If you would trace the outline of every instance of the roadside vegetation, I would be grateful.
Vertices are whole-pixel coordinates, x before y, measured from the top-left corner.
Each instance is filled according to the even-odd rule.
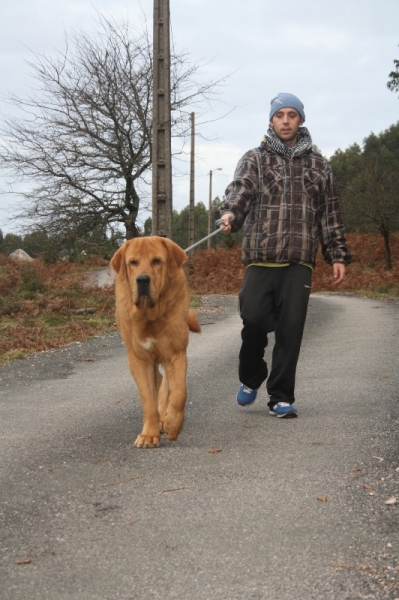
[[[399,298],[399,233],[391,233],[391,243],[392,265],[391,269],[386,269],[386,260],[383,236],[368,234],[347,234],[350,250],[354,257],[353,263],[348,267],[347,276],[343,283],[337,289],[333,284],[331,267],[324,262],[319,253],[317,260],[317,265],[314,271],[312,285],[312,292],[343,292],[374,297]],[[215,293],[232,294],[239,291],[245,268],[241,262],[241,247],[237,246],[230,249],[225,249],[198,251],[190,260],[188,266],[189,281],[192,292],[198,294],[211,294]]]
[[[73,262],[60,260],[50,264],[40,258],[27,263],[13,260],[4,255],[0,255],[0,365],[12,359],[23,358],[28,354],[58,347],[70,342],[82,341],[98,334],[115,330],[113,287],[99,289],[87,285],[87,275],[91,270],[108,266],[109,261],[98,257]],[[399,299],[399,233],[391,236],[392,269],[386,270],[384,242],[382,236],[369,234],[348,234],[350,248],[354,256],[354,262],[348,269],[348,276],[338,290],[333,286],[331,268],[319,257],[317,266],[314,272],[312,292],[327,292],[352,293],[364,296]],[[241,261],[241,248],[236,246],[231,248],[224,248],[197,250],[189,260],[186,269],[193,306],[201,306],[201,294],[238,294],[244,271]]]
[[[109,261],[99,258],[92,259],[82,262],[59,261],[50,265],[41,259],[36,259],[31,262],[22,262],[0,255],[0,365],[12,359],[24,358],[27,354],[58,347],[72,341],[82,341],[94,335],[115,329],[113,288],[100,289],[85,285],[85,278],[90,270],[107,266]]]

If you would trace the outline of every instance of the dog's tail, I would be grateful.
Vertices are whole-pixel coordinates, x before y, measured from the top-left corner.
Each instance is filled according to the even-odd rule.
[[[188,320],[188,322],[189,330],[196,333],[200,333],[201,331],[201,327],[197,319],[197,317],[193,309],[189,309]]]

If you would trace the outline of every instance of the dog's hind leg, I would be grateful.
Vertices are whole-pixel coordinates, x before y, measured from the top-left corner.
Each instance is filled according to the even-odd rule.
[[[163,428],[169,440],[176,440],[182,427],[184,420],[184,410],[187,396],[186,383],[187,359],[185,352],[181,352],[178,356],[174,358],[172,362],[164,364],[165,374],[169,384],[169,393],[166,414],[163,423]]]

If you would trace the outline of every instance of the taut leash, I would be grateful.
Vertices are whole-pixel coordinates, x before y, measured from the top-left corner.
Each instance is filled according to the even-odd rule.
[[[224,225],[225,226],[221,227],[205,237],[198,241],[192,245],[185,249],[185,252],[188,252],[209,239],[214,236],[220,233],[224,230],[226,226]],[[216,220],[216,225],[219,225],[224,222],[220,219]]]

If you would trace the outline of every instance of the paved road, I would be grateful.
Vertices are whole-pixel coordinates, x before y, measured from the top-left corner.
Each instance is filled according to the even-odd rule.
[[[137,394],[127,369],[123,347],[116,333],[99,338],[94,352],[93,341],[26,360],[1,369],[1,556],[0,595],[3,600],[127,600],[148,598],[210,600],[251,599],[290,600],[399,599],[399,506],[385,504],[386,500],[399,495],[398,406],[399,307],[396,303],[345,296],[312,296],[298,376],[297,399],[300,418],[286,421],[268,415],[264,392],[254,406],[244,409],[235,405],[237,356],[240,323],[233,306],[223,320],[208,319],[201,336],[191,336],[189,358],[189,400],[185,427],[177,443],[164,441],[160,450],[138,450],[132,445],[142,422]],[[29,565],[16,563],[33,558]]]

